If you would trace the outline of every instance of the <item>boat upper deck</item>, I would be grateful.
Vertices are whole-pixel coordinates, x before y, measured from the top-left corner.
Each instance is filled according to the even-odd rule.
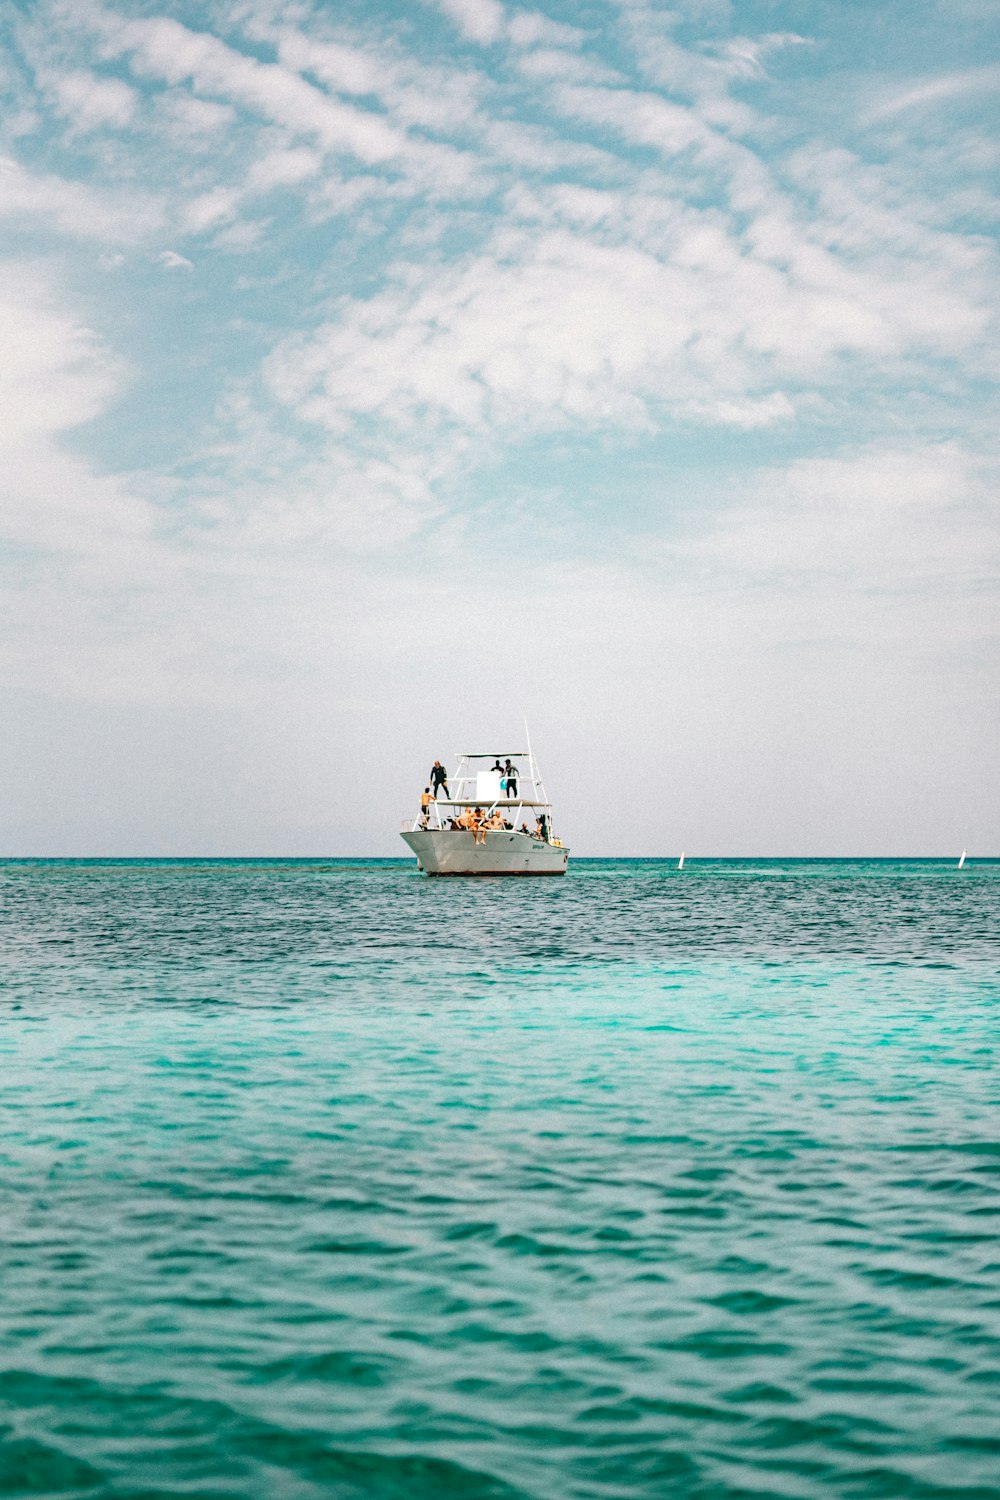
[[[495,805],[505,808],[521,807],[526,808],[548,809],[552,806],[551,802],[525,798],[515,795],[508,797],[501,792],[495,795],[477,796],[470,796],[459,798],[439,798],[434,799],[438,807],[471,807],[482,806],[491,807]]]
[[[463,752],[458,755],[454,776],[439,776],[435,769],[430,773],[429,802],[412,826],[430,831],[462,826],[453,814],[464,809],[486,810],[487,815],[499,815],[505,828],[520,831],[522,817],[529,811],[535,812],[547,839],[551,834],[551,804],[541,780],[539,769],[528,740],[526,750],[507,752]]]

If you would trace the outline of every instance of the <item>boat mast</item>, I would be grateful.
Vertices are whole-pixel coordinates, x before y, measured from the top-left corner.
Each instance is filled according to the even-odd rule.
[[[524,724],[526,744],[529,764],[529,770],[533,787],[534,797],[536,801],[548,802],[548,798],[541,780],[538,764],[532,752],[530,737],[526,715],[523,720]]]

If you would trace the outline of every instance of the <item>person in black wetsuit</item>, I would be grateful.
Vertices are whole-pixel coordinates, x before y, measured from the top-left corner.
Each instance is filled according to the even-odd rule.
[[[430,774],[430,779],[433,795],[437,799],[443,786],[445,798],[450,797],[447,781],[447,771],[440,761],[436,760],[433,765]]]
[[[509,758],[505,761],[504,774],[506,782],[506,792],[508,797],[516,797],[518,790],[518,769],[513,766]]]

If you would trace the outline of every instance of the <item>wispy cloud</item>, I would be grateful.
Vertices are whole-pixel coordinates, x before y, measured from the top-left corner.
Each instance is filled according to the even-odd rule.
[[[868,112],[869,121],[886,120],[907,111],[933,106],[972,95],[1000,93],[1000,65],[989,65],[937,75],[891,93]]]
[[[122,22],[109,17],[102,51],[109,57],[129,55],[137,72],[173,84],[190,83],[200,93],[238,103],[295,132],[317,138],[329,150],[347,152],[365,164],[384,163],[406,154],[406,139],[377,115],[345,104],[309,84],[300,75],[275,63],[264,63],[234,49],[210,34],[195,32],[172,19],[160,18]]]

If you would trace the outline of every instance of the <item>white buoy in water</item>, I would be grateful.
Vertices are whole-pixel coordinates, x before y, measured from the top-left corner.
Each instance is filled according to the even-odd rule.
[[[683,869],[685,857],[685,854],[682,850],[678,863],[678,869]]]
[[[958,864],[958,868],[961,869],[963,868],[966,861],[967,854],[967,850],[963,848]]]

